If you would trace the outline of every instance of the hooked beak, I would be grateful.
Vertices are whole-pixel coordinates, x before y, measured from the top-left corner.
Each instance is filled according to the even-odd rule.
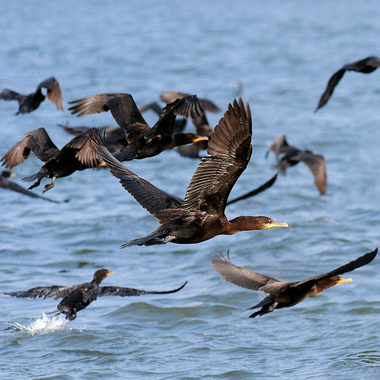
[[[345,278],[340,277],[340,278],[337,284],[341,284],[346,282],[350,282],[353,281],[352,278],[345,279]]]
[[[289,226],[288,223],[284,223],[278,222],[273,221],[272,223],[268,223],[266,226],[267,229],[278,227],[287,227]]]
[[[107,276],[108,276],[115,273],[114,271],[109,271],[111,272],[108,272]]]
[[[194,139],[193,143],[195,143],[201,141],[209,141],[209,137],[197,137],[199,138]]]

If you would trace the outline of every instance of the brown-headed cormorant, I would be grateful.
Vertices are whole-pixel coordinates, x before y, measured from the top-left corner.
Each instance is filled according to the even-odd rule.
[[[252,150],[251,142],[252,130],[251,116],[248,101],[245,108],[243,102],[240,98],[238,103],[235,99],[233,105],[229,104],[228,109],[212,134],[208,147],[208,157],[203,157],[188,186],[185,198],[183,202],[174,197],[167,194],[129,170],[111,155],[96,135],[90,136],[96,148],[113,175],[120,179],[122,185],[140,204],[157,218],[161,226],[149,235],[128,242],[121,246],[162,244],[169,242],[184,244],[199,243],[221,234],[230,235],[242,231],[266,229],[274,227],[287,227],[287,223],[277,223],[273,219],[262,216],[241,216],[229,221],[224,213],[228,196],[235,183],[245,169],[250,159]]]
[[[258,304],[246,310],[251,310],[257,308],[262,308],[249,316],[251,318],[271,312],[275,309],[294,306],[308,297],[312,297],[319,296],[321,292],[335,285],[352,280],[340,277],[339,275],[352,271],[371,262],[375,257],[378,251],[377,248],[372,252],[368,253],[349,263],[327,273],[310,277],[305,280],[297,282],[288,282],[282,281],[260,274],[249,269],[233,265],[229,258],[229,252],[227,252],[227,260],[220,251],[220,256],[216,256],[212,260],[215,270],[227,281],[244,288],[254,290],[259,290],[270,294]]]
[[[102,269],[95,272],[92,282],[71,286],[59,286],[37,287],[26,291],[6,292],[0,293],[16,297],[29,298],[44,297],[42,298],[53,297],[56,299],[63,298],[57,307],[59,313],[65,314],[67,319],[72,320],[76,318],[76,313],[85,308],[98,297],[109,296],[119,296],[123,297],[130,296],[136,296],[148,294],[167,294],[176,292],[180,290],[185,286],[187,282],[177,289],[166,291],[148,291],[130,288],[111,286],[99,287],[100,283],[108,276],[114,273],[106,269]]]

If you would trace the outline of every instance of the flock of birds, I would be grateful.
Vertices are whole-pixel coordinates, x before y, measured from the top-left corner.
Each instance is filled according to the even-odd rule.
[[[234,99],[213,131],[209,124],[205,112],[220,112],[219,108],[211,101],[192,95],[175,92],[163,92],[160,98],[167,104],[162,110],[156,101],[139,108],[130,94],[118,93],[95,95],[69,102],[72,113],[81,116],[110,111],[119,127],[90,128],[86,126],[72,127],[61,125],[67,132],[75,136],[61,149],[57,148],[44,128],[31,131],[3,156],[0,162],[9,169],[21,164],[32,152],[45,163],[38,172],[23,179],[34,184],[26,189],[8,179],[13,175],[8,169],[3,171],[0,178],[0,187],[27,195],[53,201],[29,191],[40,185],[42,178],[51,178],[51,183],[45,185],[44,192],[54,187],[56,179],[68,176],[78,170],[107,167],[137,202],[157,219],[160,225],[156,230],[144,236],[124,243],[121,248],[137,245],[148,245],[172,243],[181,244],[200,243],[221,234],[230,235],[242,231],[268,229],[276,227],[288,227],[287,223],[277,222],[266,216],[240,216],[229,221],[225,214],[226,206],[260,193],[273,185],[280,173],[302,161],[309,166],[315,178],[315,183],[320,193],[325,194],[327,188],[326,165],[323,157],[309,150],[301,150],[289,145],[285,135],[277,137],[266,153],[273,152],[277,157],[276,174],[263,185],[235,199],[227,201],[231,190],[249,163],[252,151],[252,123],[249,103]],[[226,258],[221,252],[212,259],[215,270],[227,281],[244,288],[266,292],[268,296],[248,310],[259,308],[251,317],[268,313],[280,308],[293,306],[308,297],[318,296],[322,291],[338,284],[351,280],[339,276],[371,262],[377,254],[377,249],[325,274],[314,276],[299,282],[284,282],[232,264],[227,251]],[[200,158],[200,152],[207,150],[188,185],[185,198],[181,199],[159,189],[124,166],[121,162],[155,156],[167,149],[177,149],[180,155],[191,158]],[[149,291],[113,286],[98,286],[111,273],[107,268],[96,271],[92,282],[71,286],[56,286],[38,287],[24,291],[1,293],[22,298],[50,297],[63,298],[57,308],[57,313],[63,313],[70,321],[76,317],[76,313],[101,296],[136,296],[146,294],[164,294],[177,292],[186,285],[167,291]],[[46,97],[50,99],[59,110],[63,110],[60,86],[55,78],[51,77],[40,83],[33,94],[22,95],[5,88],[0,94],[0,100],[18,100],[19,106],[18,115],[35,111]],[[333,75],[320,99],[317,110],[327,103],[339,81],[347,70],[370,73],[380,66],[380,57],[368,58],[345,65]],[[157,113],[159,118],[153,127],[149,127],[141,114],[149,109]],[[182,133],[190,118],[196,127],[196,133]]]

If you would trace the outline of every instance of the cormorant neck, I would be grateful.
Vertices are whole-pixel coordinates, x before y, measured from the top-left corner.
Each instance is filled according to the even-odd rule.
[[[175,146],[177,146],[189,144],[193,142],[198,136],[196,134],[192,133],[179,133],[174,135]]]

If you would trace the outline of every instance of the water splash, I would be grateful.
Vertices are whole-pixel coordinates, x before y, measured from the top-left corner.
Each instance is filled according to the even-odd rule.
[[[24,326],[16,322],[13,324],[13,328],[17,331],[25,332],[33,336],[38,333],[53,332],[61,328],[68,323],[68,321],[63,314],[55,314],[51,317],[46,316],[43,312],[42,318],[39,318],[32,322],[31,322],[29,326]]]

